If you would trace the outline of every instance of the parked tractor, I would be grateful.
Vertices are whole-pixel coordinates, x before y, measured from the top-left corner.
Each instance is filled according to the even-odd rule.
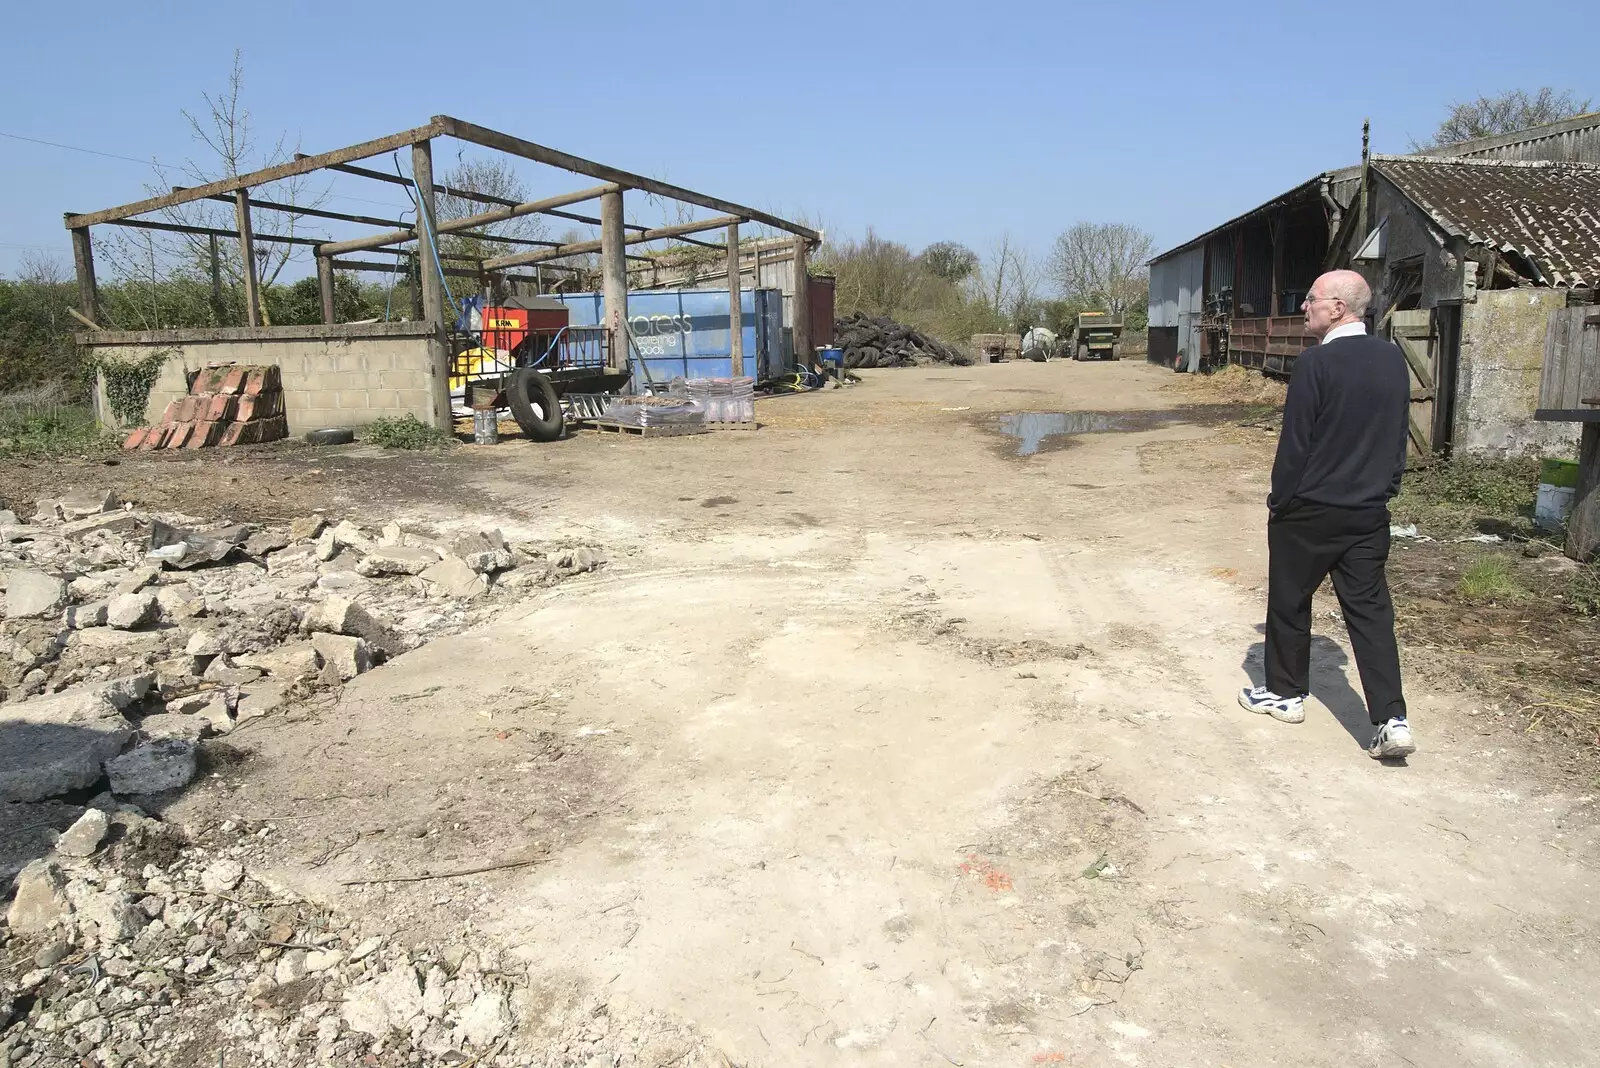
[[[1072,358],[1078,361],[1093,359],[1118,359],[1120,355],[1120,338],[1123,328],[1123,320],[1120,314],[1113,316],[1105,312],[1093,311],[1079,313],[1075,334]]]

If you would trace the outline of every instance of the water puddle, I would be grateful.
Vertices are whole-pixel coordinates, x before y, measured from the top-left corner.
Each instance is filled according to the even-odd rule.
[[[1074,412],[1022,412],[1002,415],[998,427],[1000,433],[1015,441],[1013,455],[1024,457],[1054,448],[1064,447],[1072,436],[1089,433],[1116,431],[1126,432],[1152,429],[1159,425],[1184,420],[1183,411],[1143,411],[1109,412],[1078,411]]]

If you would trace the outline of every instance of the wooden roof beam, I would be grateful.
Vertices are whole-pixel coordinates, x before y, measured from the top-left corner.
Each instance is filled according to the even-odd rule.
[[[615,186],[605,185],[535,201],[516,203],[462,218],[439,222],[436,229],[439,234],[455,233],[549,210],[595,198],[607,192],[615,191]],[[370,250],[397,243],[417,239],[417,230],[412,227],[356,239],[327,243],[321,255],[340,255],[352,252]]]
[[[510,199],[435,183],[434,189],[438,193],[481,203],[513,207],[517,202]],[[403,186],[410,186],[409,180],[401,176],[355,166],[341,165],[330,169],[370,179]],[[540,214],[598,227],[601,221],[597,217],[555,209],[545,209]],[[643,232],[650,228],[643,225],[624,222],[624,228],[636,232]],[[720,247],[686,238],[687,243],[701,244],[707,247]]]
[[[817,231],[771,214],[602,164],[447,116],[434,116],[433,122],[445,135],[629,188],[638,189],[750,221],[756,221],[819,243],[822,235]]]
[[[575,255],[601,251],[602,241],[595,240],[564,245],[544,252],[524,253],[484,260],[484,267],[489,270],[498,270],[519,265],[539,263]],[[627,237],[624,243],[628,245],[713,230],[724,229],[732,223],[742,221],[738,216],[726,216],[713,219],[660,228]],[[648,261],[649,257],[629,257]]]
[[[378,155],[440,136],[443,131],[439,123],[431,122],[424,126],[325,153],[302,156],[281,164],[132,203],[91,213],[67,215],[64,222],[67,229],[76,229],[111,222],[211,197],[215,195],[268,184],[333,166]]]
[[[303,206],[284,204],[252,198],[248,198],[247,202],[250,207],[312,217],[369,225],[392,227],[402,227],[407,225],[401,220],[344,213]],[[227,194],[216,194],[206,199],[235,204],[235,196]],[[186,187],[175,186],[173,192],[183,191]]]
[[[212,236],[238,239],[242,236],[235,230],[133,219],[107,220],[106,225],[205,236]],[[323,245],[322,239],[253,233],[252,238],[255,242],[311,246]]]

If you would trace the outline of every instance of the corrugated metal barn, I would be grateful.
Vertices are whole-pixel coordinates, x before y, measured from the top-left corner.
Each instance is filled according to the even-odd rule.
[[[1600,113],[1510,135],[1465,142],[1428,156],[1373,156],[1368,165],[1324,173],[1158,256],[1150,264],[1150,361],[1190,371],[1231,362],[1287,375],[1297,355],[1311,344],[1298,309],[1312,281],[1325,269],[1347,265],[1362,272],[1374,287],[1369,327],[1399,341],[1412,363],[1414,390],[1413,444],[1417,451],[1503,451],[1564,441],[1571,428],[1533,422],[1547,308],[1593,299],[1600,253],[1600,166]]]
[[[1337,228],[1340,211],[1327,195],[1332,175],[1322,174],[1158,257],[1150,263],[1150,361],[1194,371],[1206,363],[1237,362],[1261,368],[1269,356],[1300,341],[1299,302],[1320,270],[1330,241],[1330,225]],[[1218,326],[1237,320],[1231,344]]]
[[[1298,303],[1339,240],[1341,227],[1356,222],[1346,214],[1362,184],[1360,165],[1322,172],[1306,182],[1158,256],[1150,262],[1150,361],[1195,371],[1208,362],[1232,362],[1286,371],[1285,360],[1305,347],[1298,325]],[[1529,160],[1600,163],[1600,112],[1516,133],[1469,141],[1430,151],[1432,156],[1472,159]],[[1234,318],[1250,320],[1225,333],[1220,328]],[[1203,285],[1195,292],[1196,271]]]

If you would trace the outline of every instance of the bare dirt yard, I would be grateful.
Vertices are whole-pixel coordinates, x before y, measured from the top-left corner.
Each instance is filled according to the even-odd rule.
[[[599,546],[604,567],[503,599],[486,619],[232,730],[224,759],[161,808],[161,819],[238,857],[252,885],[318,912],[260,944],[262,959],[346,942],[307,942],[306,924],[384,941],[387,964],[452,1006],[503,980],[516,990],[450,1053],[428,1043],[430,1008],[375,974],[376,1012],[296,969],[250,988],[263,1020],[194,1038],[191,1063],[481,1063],[575,1065],[723,1065],[1570,1066],[1593,1064],[1600,983],[1595,771],[1577,734],[1548,739],[1519,700],[1464,670],[1474,649],[1409,633],[1404,652],[1419,752],[1403,767],[1372,762],[1358,682],[1334,599],[1318,598],[1311,709],[1292,727],[1240,710],[1234,696],[1260,669],[1270,432],[1252,425],[1263,397],[1220,397],[1143,363],[1061,363],[866,371],[860,387],[759,401],[760,431],[643,441],[584,433],[563,442],[397,455],[357,446],[7,466],[6,502],[110,487],[143,507],[280,523],[311,512],[436,535],[498,527],[509,541]],[[296,1062],[286,1028],[299,1012],[320,1053]],[[1415,602],[1445,596],[1399,564]],[[1480,625],[1505,639],[1508,612],[1495,607]],[[403,947],[445,947],[418,964]]]

